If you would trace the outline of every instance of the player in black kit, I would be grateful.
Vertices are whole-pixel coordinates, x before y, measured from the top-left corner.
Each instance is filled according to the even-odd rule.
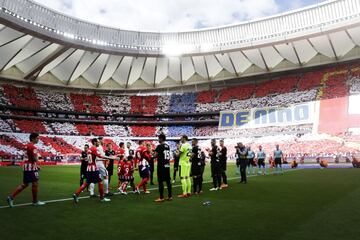
[[[170,173],[170,156],[171,154],[169,144],[165,143],[166,139],[166,137],[163,133],[158,136],[159,144],[156,148],[154,154],[157,159],[157,176],[159,185],[159,189],[160,197],[154,201],[157,202],[164,202],[164,181],[167,184],[168,196],[167,200],[170,201],[172,200],[172,189]]]
[[[211,161],[211,173],[213,180],[213,188],[210,189],[210,191],[215,191],[221,189],[221,174],[222,170],[220,162],[220,158],[221,152],[220,148],[216,145],[216,141],[217,140],[213,139],[211,141],[211,149],[209,153]]]
[[[221,188],[227,188],[228,186],[226,171],[227,167],[227,149],[224,144],[224,139],[220,140],[220,144],[221,154],[219,158],[220,158],[221,172],[222,179],[222,183]]]
[[[192,141],[192,153],[190,161],[191,161],[191,176],[193,179],[193,193],[196,194],[200,194],[202,190],[202,164],[203,164],[201,160],[201,150],[199,149],[198,142],[198,141],[195,137]]]
[[[176,145],[176,150],[175,150],[173,155],[174,157],[174,166],[173,175],[173,179],[172,183],[174,184],[176,180],[176,176],[179,169],[179,160],[180,156],[175,153],[175,152],[179,150],[180,146],[180,145],[178,142]]]
[[[81,162],[80,175],[80,185],[81,187],[84,182],[84,181],[86,178],[86,174],[88,162],[88,157],[89,145],[87,144],[84,145],[84,149],[81,153],[81,159],[80,157]]]

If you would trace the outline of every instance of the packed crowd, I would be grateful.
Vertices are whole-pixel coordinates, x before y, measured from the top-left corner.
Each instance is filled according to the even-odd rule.
[[[299,135],[286,133],[282,134],[265,136],[260,137],[240,136],[235,136],[231,138],[225,138],[225,142],[228,147],[229,159],[234,159],[235,153],[235,147],[237,143],[241,141],[252,149],[257,149],[261,145],[266,152],[271,152],[275,144],[278,144],[284,152],[284,155],[290,160],[294,158],[299,158],[303,157],[313,161],[318,157],[333,159],[338,156],[343,157],[360,154],[358,147],[347,143],[352,142],[359,143],[359,136],[352,136],[341,140],[324,134],[320,135],[308,134]],[[65,161],[67,156],[71,157],[78,156],[75,158],[79,159],[79,154],[84,145],[89,143],[93,137],[91,136],[64,136],[40,135],[39,148],[41,153],[48,157],[63,156]],[[22,159],[25,153],[24,151],[28,134],[16,133],[5,133],[0,135],[0,158],[5,159]],[[123,137],[117,136],[113,137],[105,137],[104,142],[113,144],[113,149],[118,149],[117,142],[125,141],[130,142],[133,146],[137,146],[137,140],[124,139]],[[211,143],[209,138],[203,140],[199,140],[199,146],[205,148]],[[169,145],[175,147],[178,137],[178,136],[167,141]],[[157,143],[153,140],[148,140],[152,145]]]
[[[8,84],[0,86],[0,104],[37,109],[41,109],[95,113],[108,113],[109,117],[114,114],[120,113],[151,114],[210,112],[267,107],[272,106],[284,106],[297,103],[313,101],[320,98],[330,98],[341,97],[347,94],[355,94],[360,93],[360,68],[352,66],[351,68],[328,69],[321,71],[313,71],[302,74],[280,78],[218,90],[212,90],[195,93],[188,93],[151,96],[113,96],[91,95],[76,93],[62,93],[29,88],[16,87]],[[97,124],[65,122],[50,122],[34,120],[0,119],[0,130],[3,134],[12,133],[7,137],[13,136],[17,139],[22,133],[37,132],[49,135],[41,140],[44,146],[48,147],[50,153],[54,155],[76,153],[87,140],[85,136],[106,136],[110,139],[128,137],[154,137],[164,132],[168,137],[176,137],[182,135],[194,136],[234,138],[244,137],[251,139],[259,136],[262,142],[266,137],[279,136],[291,136],[293,140],[287,140],[290,144],[283,143],[284,148],[290,149],[291,154],[297,154],[302,145],[298,144],[299,135],[308,134],[314,130],[311,124],[293,126],[273,127],[219,131],[216,125],[194,126],[190,124],[181,126],[175,126],[133,125],[129,126],[121,125]],[[308,154],[321,154],[320,148],[326,153],[334,152],[335,147],[342,152],[350,149],[343,149],[334,143],[329,149],[320,146],[327,144],[317,139],[313,145],[315,149],[309,149]],[[11,154],[14,145],[10,145],[3,141],[0,145],[0,155]],[[33,113],[16,110],[6,110],[1,114],[14,115],[30,115]],[[18,149],[21,149],[21,145],[17,144]],[[271,141],[280,141],[278,138]],[[75,146],[74,150],[71,146]]]
[[[350,93],[356,93],[360,91],[359,68],[355,66],[350,66],[337,69],[332,69],[318,70],[296,75],[263,81],[252,84],[248,84],[216,90],[211,90],[194,93],[188,93],[153,96],[104,95],[92,95],[76,93],[67,93],[17,87],[7,84],[0,86],[0,102],[4,105],[10,105],[21,107],[27,107],[36,109],[43,108],[50,110],[72,111],[96,113],[104,112],[109,114],[126,113],[155,114],[201,112],[207,112],[218,111],[226,109],[246,109],[256,107],[264,107],[278,105],[286,105],[301,102],[314,100],[319,97],[328,98],[343,96],[347,94],[350,86]]]

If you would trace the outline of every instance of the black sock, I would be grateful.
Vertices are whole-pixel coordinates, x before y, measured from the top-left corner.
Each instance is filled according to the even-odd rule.
[[[197,177],[194,177],[193,180],[193,192],[196,193],[197,191],[198,180]]]
[[[166,182],[167,184],[168,197],[171,198],[172,196],[172,185],[170,180],[169,180]]]
[[[227,184],[227,176],[225,171],[223,171],[222,175],[224,185],[225,184]]]
[[[159,181],[159,187],[158,185],[159,189],[160,197],[162,200],[164,197],[164,186],[162,181]]]
[[[213,177],[213,184],[214,188],[217,188],[217,177],[215,174]]]

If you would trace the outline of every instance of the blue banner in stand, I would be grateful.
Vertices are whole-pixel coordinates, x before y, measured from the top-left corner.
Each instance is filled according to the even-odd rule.
[[[273,126],[285,126],[290,125],[309,124],[313,123],[315,114],[315,101],[306,103],[290,105],[286,107],[279,106],[266,108],[255,108],[248,110],[226,111],[221,111],[220,114],[219,126],[219,130],[234,129],[239,129],[255,128]]]

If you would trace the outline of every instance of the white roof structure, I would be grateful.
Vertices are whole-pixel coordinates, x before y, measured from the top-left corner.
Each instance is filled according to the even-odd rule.
[[[119,91],[157,91],[164,89],[184,87],[190,88],[205,84],[237,78],[241,81],[241,77],[288,70],[349,60],[360,58],[360,0],[332,0],[297,10],[265,18],[234,25],[184,32],[140,32],[117,29],[91,23],[68,16],[45,7],[29,0],[0,0],[0,78],[64,87]]]

